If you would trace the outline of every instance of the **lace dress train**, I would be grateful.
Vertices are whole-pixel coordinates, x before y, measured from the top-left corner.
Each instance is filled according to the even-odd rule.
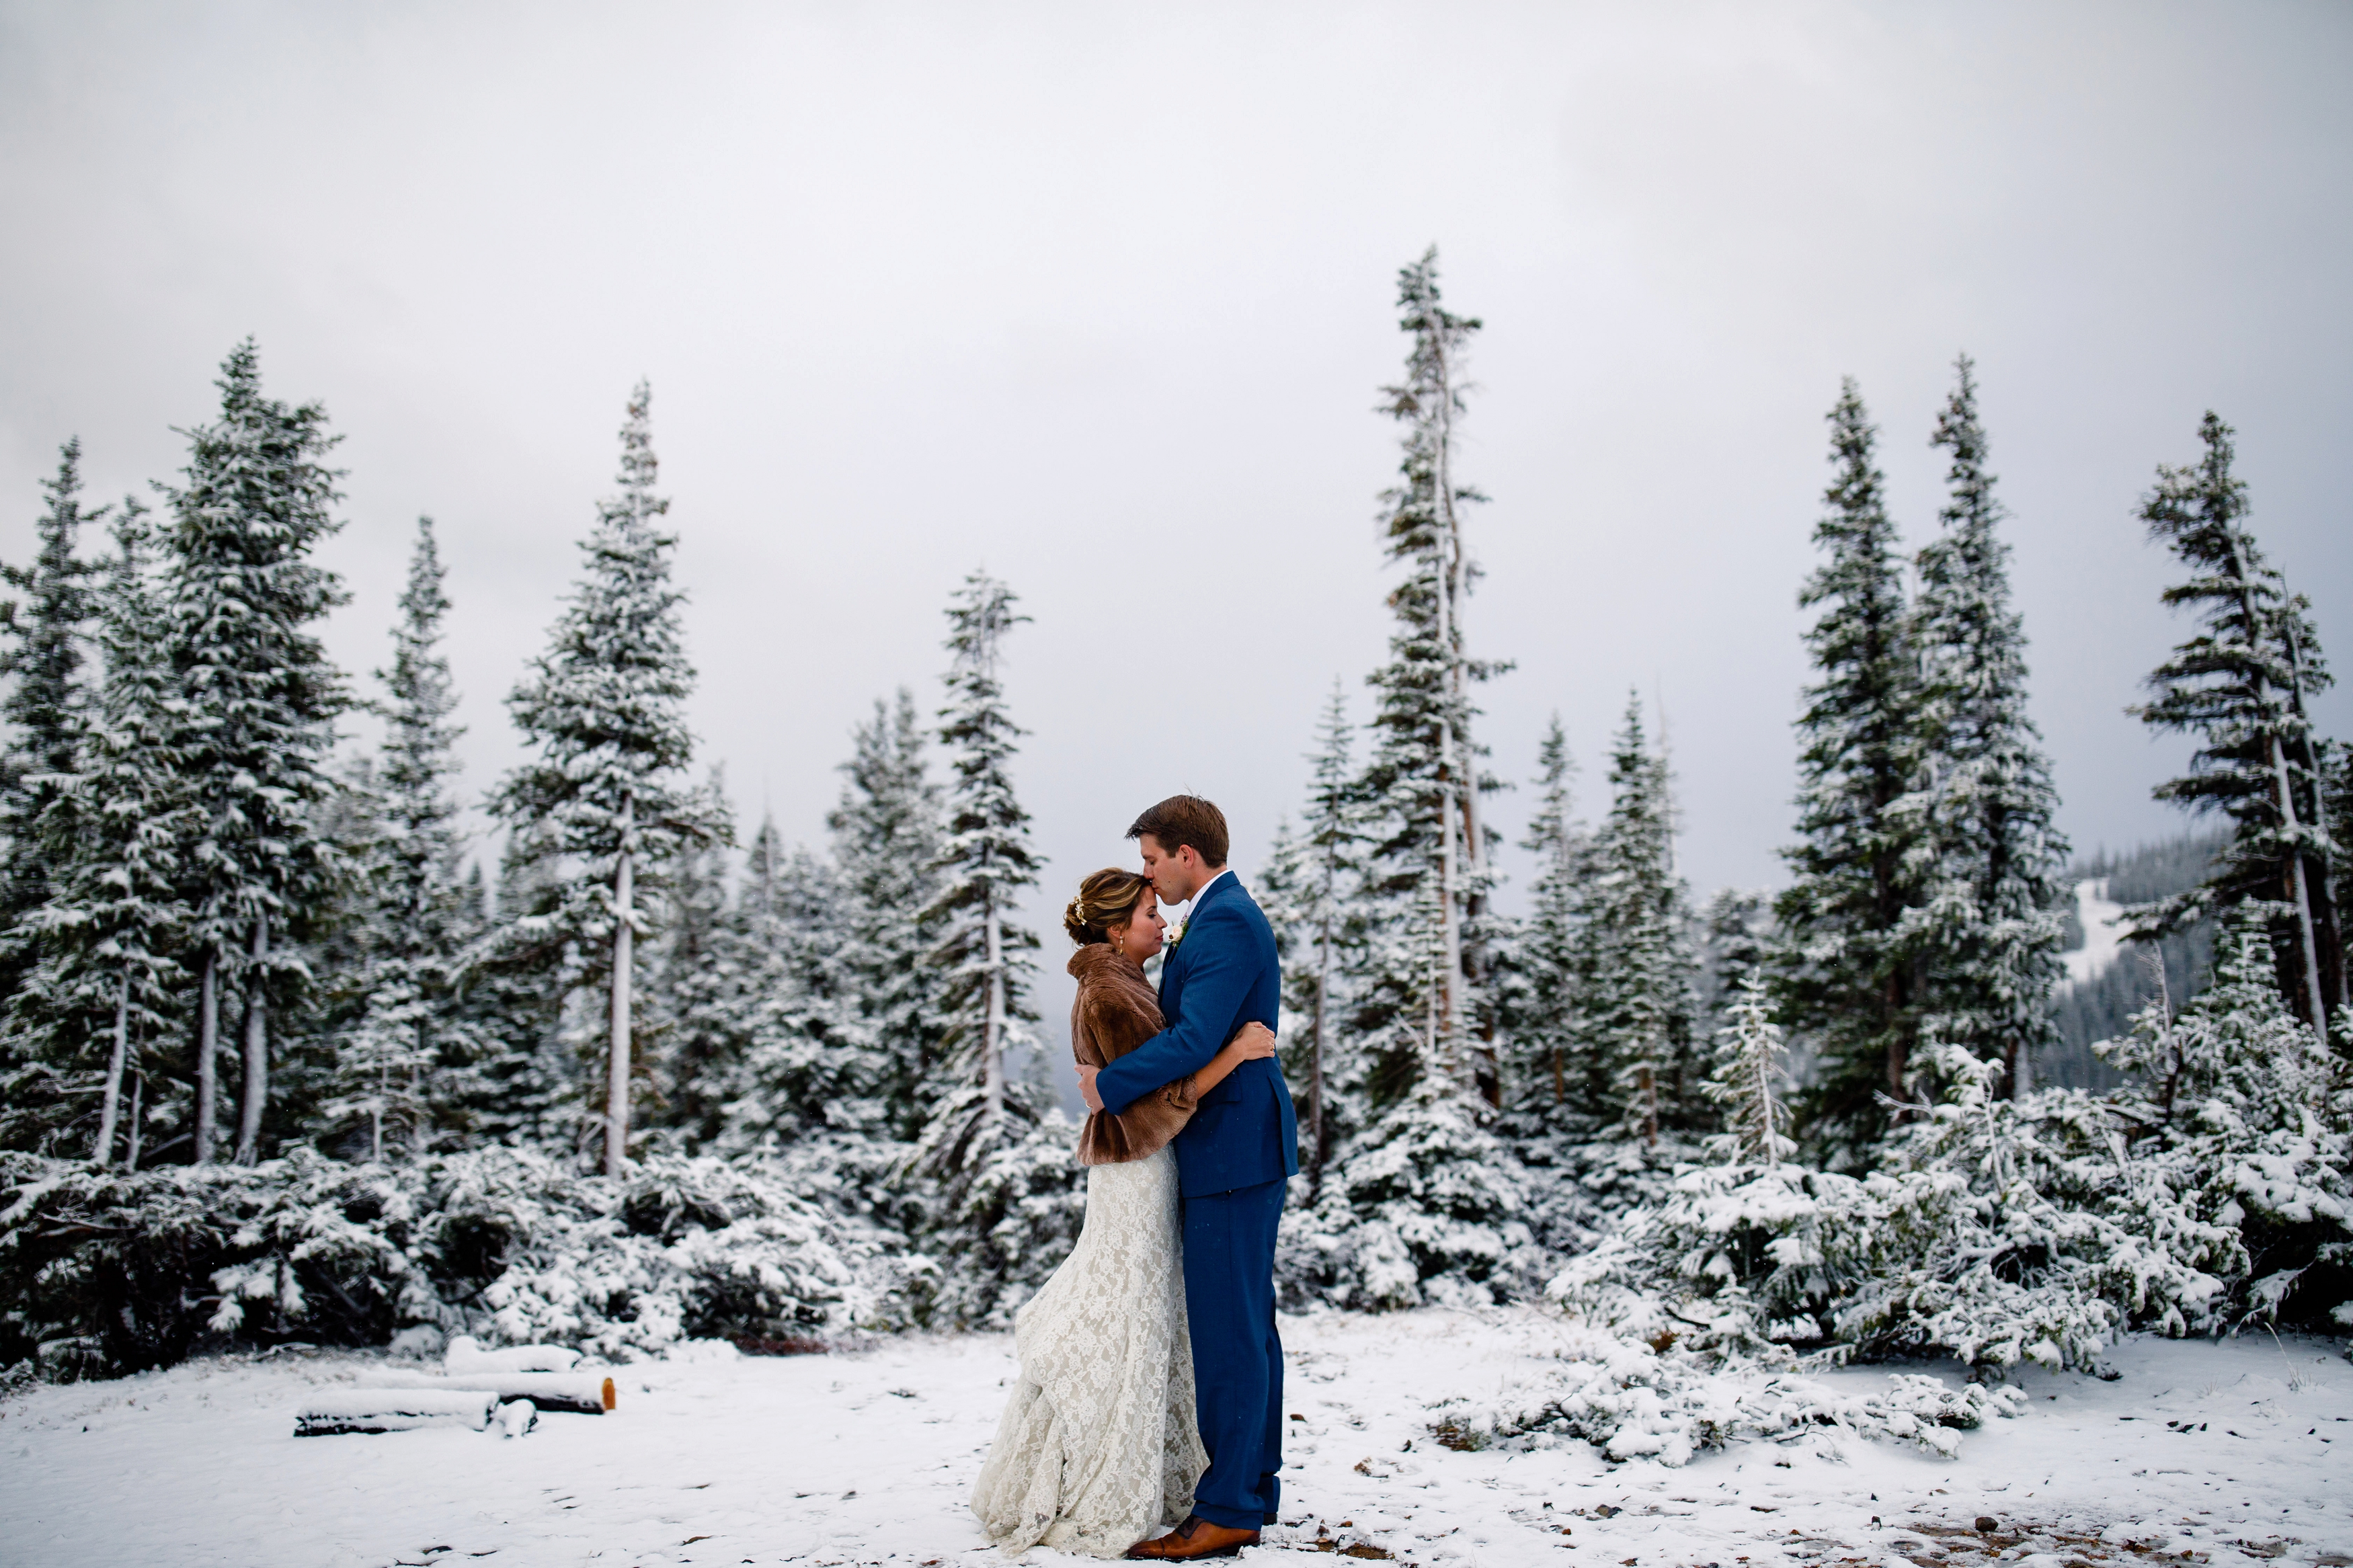
[[[971,1505],[994,1542],[1010,1554],[1037,1545],[1108,1558],[1189,1513],[1195,1487],[1208,1462],[1197,1428],[1193,1371],[1183,1292],[1176,1171],[1173,1151],[1165,1146],[1141,1161],[1090,1166],[1083,1229],[1070,1257],[1015,1319],[1019,1375],[975,1489]]]

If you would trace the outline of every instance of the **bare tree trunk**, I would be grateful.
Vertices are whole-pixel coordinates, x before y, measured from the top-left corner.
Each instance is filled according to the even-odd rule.
[[[216,944],[206,948],[200,976],[196,1076],[193,1161],[199,1165],[213,1162],[217,1105],[218,950]]]
[[[251,941],[252,974],[248,984],[243,1042],[243,1075],[237,1163],[248,1166],[258,1163],[259,1139],[269,1092],[269,1068],[267,1030],[266,963],[269,950],[269,916],[265,913],[257,916]]]
[[[111,1054],[104,1084],[101,1106],[101,1122],[92,1156],[94,1163],[102,1165],[111,1162],[117,1130],[121,1082],[127,1054],[127,1014],[129,978],[127,969],[121,978]]]
[[[1001,1116],[1005,1099],[1005,1078],[1003,1058],[1005,1025],[1005,993],[1002,963],[1002,939],[992,890],[984,898],[983,910],[987,985],[982,1056],[986,1116],[992,1127]]]
[[[2313,780],[2314,805],[2312,826],[2319,842],[2323,868],[2336,862],[2337,852],[2328,826],[2322,766],[2312,740],[2304,691],[2305,674],[2293,616],[2282,617],[2291,678],[2290,695],[2291,710],[2305,726],[2302,763]],[[2341,931],[2348,912],[2325,898],[2315,901],[2325,906],[2316,921],[2318,954],[2323,965],[2322,1001],[2340,1008],[2346,1005],[2347,979],[2341,956],[2343,949]],[[2327,886],[2325,876],[2321,884],[2325,895]]]
[[[1327,880],[1324,908],[1319,929],[1319,956],[1311,1039],[1309,1099],[1311,1205],[1319,1195],[1324,1160],[1323,1057],[1324,1047],[1329,982],[1332,961],[1330,892]]]
[[[144,1077],[134,1068],[132,1074],[132,1087],[128,1144],[125,1170],[135,1172],[138,1168],[142,1139],[142,1102]]]
[[[631,995],[633,956],[633,833],[626,826],[616,870],[616,929],[613,942],[610,1035],[607,1082],[607,1137],[604,1166],[606,1176],[617,1179],[624,1172],[629,1118],[629,1089],[632,1049]],[[631,803],[625,803],[625,814],[633,808]]]

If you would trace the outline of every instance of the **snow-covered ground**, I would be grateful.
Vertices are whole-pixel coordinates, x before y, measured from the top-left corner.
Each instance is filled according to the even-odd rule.
[[[2190,1552],[2193,1561],[2353,1564],[2353,1369],[2326,1342],[2260,1337],[2220,1345],[2135,1340],[2117,1348],[2116,1382],[2031,1373],[2031,1414],[1969,1434],[1957,1460],[1821,1429],[1787,1444],[1745,1444],[1672,1470],[1647,1461],[1613,1467],[1579,1443],[1538,1452],[1453,1452],[1432,1442],[1423,1406],[1441,1394],[1489,1393],[1532,1370],[1558,1331],[1536,1310],[1472,1315],[1438,1311],[1289,1321],[1291,1438],[1282,1523],[1245,1562],[1317,1549],[1426,1564],[1975,1564],[1995,1555],[2044,1568]],[[860,1352],[624,1368],[617,1412],[607,1416],[545,1415],[529,1436],[449,1430],[295,1439],[293,1410],[315,1384],[367,1381],[379,1361],[343,1353],[198,1363],[121,1382],[35,1388],[0,1408],[0,1560],[26,1568],[81,1564],[320,1568],[325,1564],[818,1563],[993,1563],[964,1504],[1013,1369],[1007,1336],[889,1340]],[[1852,1370],[1827,1375],[1862,1386],[1883,1374]]]
[[[2084,934],[2084,946],[2062,954],[2069,981],[2079,985],[2100,974],[2116,960],[2123,942],[2123,906],[2108,899],[2107,879],[2080,879],[2074,886],[2077,918]]]

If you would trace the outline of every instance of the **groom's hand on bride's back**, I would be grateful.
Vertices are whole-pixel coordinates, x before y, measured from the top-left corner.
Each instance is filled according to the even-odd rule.
[[[1245,1025],[1233,1037],[1230,1043],[1237,1048],[1242,1059],[1263,1059],[1276,1056],[1277,1037],[1261,1023],[1253,1021]]]
[[[1079,1062],[1075,1067],[1082,1100],[1091,1112],[1102,1112],[1103,1104],[1096,1085],[1096,1079],[1101,1068]]]

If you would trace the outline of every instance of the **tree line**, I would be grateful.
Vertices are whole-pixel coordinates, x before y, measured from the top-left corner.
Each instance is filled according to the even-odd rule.
[[[699,768],[682,711],[692,683],[644,385],[628,401],[615,497],[600,505],[547,644],[506,699],[527,756],[488,797],[502,838],[488,876],[459,831],[443,572],[431,523],[421,520],[388,662],[363,694],[326,658],[315,628],[344,595],[311,554],[337,522],[325,413],[266,397],[251,342],[223,365],[220,408],[159,500],[85,509],[69,441],[8,616],[0,808],[0,1136],[20,1195],[74,1170],[121,1174],[77,1201],[135,1231],[165,1172],[280,1171],[308,1193],[372,1170],[428,1208],[486,1184],[545,1194],[557,1178],[626,1217],[652,1182],[665,1226],[786,1226],[810,1258],[891,1258],[889,1289],[818,1291],[896,1321],[1000,1324],[1067,1250],[1082,1191],[1031,1034],[1037,936],[1017,912],[1038,883],[1002,657],[1023,617],[1009,586],[975,573],[948,603],[940,700],[890,693],[854,732],[824,846],[795,847],[765,821],[741,844],[718,773]],[[2141,516],[2182,563],[2197,632],[2153,671],[2142,718],[2201,743],[2161,796],[2223,818],[2230,837],[2199,888],[2134,910],[2147,941],[2230,915],[2231,1005],[2279,1014],[2204,1025],[2172,994],[2110,1054],[2131,1094],[2095,1102],[2035,1086],[2063,968],[2065,846],[2047,757],[2026,709],[2028,665],[1972,363],[1964,356],[1929,439],[1948,461],[1936,534],[1907,557],[1886,506],[1873,422],[1851,382],[1829,413],[1831,474],[1801,604],[1813,610],[1788,886],[1694,900],[1676,867],[1672,769],[1634,696],[1607,749],[1606,808],[1579,817],[1576,763],[1556,718],[1535,757],[1527,912],[1504,915],[1478,689],[1511,668],[1472,643],[1476,489],[1459,469],[1465,358],[1481,323],[1446,308],[1434,249],[1399,273],[1404,374],[1381,395],[1400,431],[1399,473],[1379,502],[1393,629],[1361,722],[1337,683],[1314,732],[1308,792],[1255,882],[1285,952],[1284,1063],[1302,1101],[1303,1171],[1282,1243],[1286,1295],[1365,1309],[1513,1298],[1671,1201],[1697,1166],[1892,1180],[1936,1162],[2032,1163],[1952,1133],[1957,1107],[2002,1106],[2003,1126],[2115,1125],[2128,1153],[2176,1146],[2177,1089],[2148,1111],[2151,1073],[2193,1033],[2238,1051],[2315,1050],[2318,1084],[2342,1063],[2348,762],[2306,716],[2328,679],[2308,609],[2257,550],[2226,426],[2209,415],[2198,464],[2160,469]],[[368,1332],[412,1310],[454,1325],[532,1238],[519,1196],[493,1243],[358,1242],[447,1276],[430,1310],[380,1291]],[[805,1290],[797,1307],[708,1308],[709,1321],[761,1336],[824,1317]],[[337,722],[364,709],[384,723],[373,752],[337,752]]]
[[[1433,252],[1400,274],[1408,375],[1384,400],[1405,426],[1399,476],[1380,513],[1398,579],[1388,661],[1370,675],[1369,742],[1357,757],[1345,688],[1336,687],[1317,732],[1307,798],[1279,837],[1265,883],[1287,958],[1288,1064],[1304,1096],[1303,1204],[1289,1222],[1286,1260],[1296,1296],[1365,1307],[1499,1298],[1668,1201],[1677,1174],[1720,1154],[1855,1178],[1959,1161],[1981,1182],[1987,1148],[1933,1136],[1962,1102],[2116,1128],[2127,1152],[2155,1157],[2178,1111],[2138,1111],[2139,1078],[2107,1100],[2037,1093],[2034,1064],[2054,1043],[2071,891],[2049,756],[2027,710],[2028,661],[1973,362],[1962,355],[1928,442],[1947,458],[1946,499],[1931,539],[1906,553],[1886,502],[1874,424],[1851,379],[1828,413],[1831,476],[1799,605],[1812,611],[1788,884],[1775,894],[1727,889],[1697,910],[1675,866],[1672,769],[1634,695],[1608,746],[1607,809],[1588,826],[1574,812],[1574,762],[1556,718],[1539,750],[1526,847],[1538,864],[1525,918],[1506,921],[1492,907],[1497,834],[1477,805],[1493,789],[1470,693],[1508,667],[1471,652],[1464,630],[1472,563],[1463,521],[1481,497],[1456,464],[1465,346],[1480,326],[1440,302]],[[2314,732],[2307,703],[2329,680],[2307,605],[2257,548],[2227,425],[2208,414],[2197,463],[2162,468],[2138,514],[2186,574],[2164,597],[2196,616],[2196,632],[2153,669],[2137,716],[2199,742],[2188,771],[2155,794],[2227,825],[2220,850],[2194,889],[2133,907],[2133,936],[2153,949],[2228,916],[2236,1005],[2278,1007],[2223,1031],[2317,1097],[2324,1143],[2347,1127],[2344,934],[2353,754]],[[2131,1037],[2178,1039],[2184,993],[2170,992]],[[2146,1072],[2147,1046],[2104,1042],[2118,1070]],[[2339,1245],[2306,1236],[2294,1278]],[[2331,1262],[2302,1305],[2341,1299]],[[2273,984],[2245,984],[2258,951]]]

